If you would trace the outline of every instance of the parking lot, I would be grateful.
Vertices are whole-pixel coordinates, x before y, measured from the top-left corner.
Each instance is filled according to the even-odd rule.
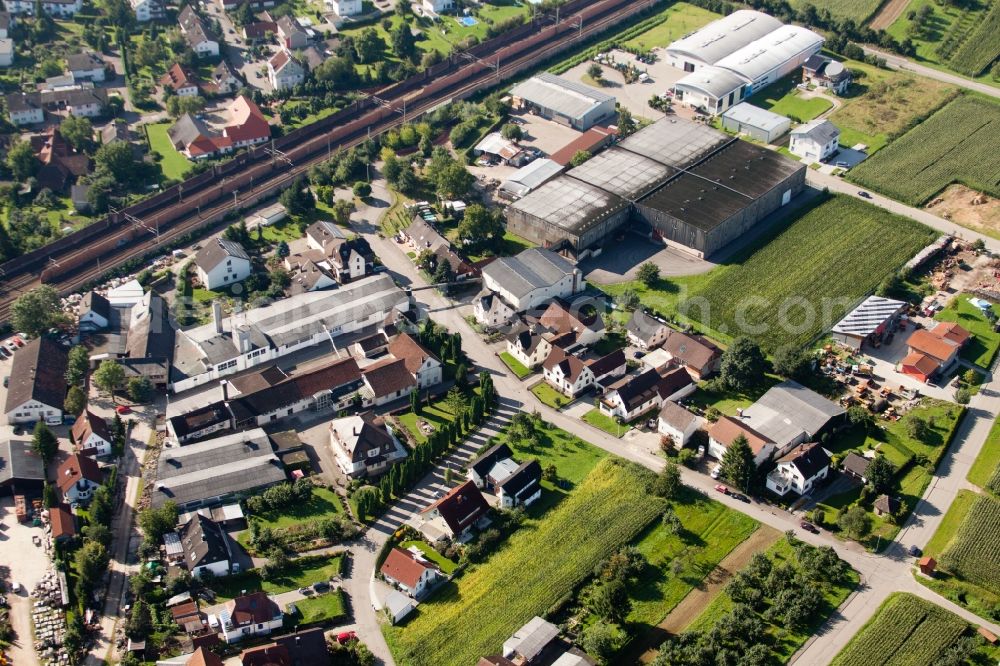
[[[695,275],[709,271],[717,265],[713,262],[705,260],[677,248],[665,247],[660,243],[655,243],[634,233],[625,233],[623,240],[613,242],[614,251],[606,251],[596,257],[588,257],[578,265],[586,278],[600,284],[611,284],[634,280],[639,266],[646,262],[651,262],[659,267],[662,277]]]
[[[34,537],[45,538],[43,527],[32,527],[30,523],[19,523],[16,518],[12,497],[3,497],[0,501],[0,550],[7,554],[0,565],[0,581],[11,608],[11,622],[17,637],[8,650],[13,664],[31,666],[39,663],[32,647],[30,616],[32,603],[28,596],[49,568],[49,561],[42,546],[36,546],[33,542]],[[20,589],[17,593],[10,592],[14,582],[19,583]]]

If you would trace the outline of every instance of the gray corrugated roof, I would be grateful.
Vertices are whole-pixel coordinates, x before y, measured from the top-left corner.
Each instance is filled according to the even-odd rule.
[[[779,20],[764,13],[752,10],[740,10],[709,24],[691,34],[673,42],[665,48],[669,52],[689,55],[703,62],[711,64],[775,30],[783,25]]]
[[[572,118],[580,118],[597,106],[605,102],[615,100],[614,96],[605,93],[595,88],[548,73],[544,72],[515,86],[511,91],[512,95],[526,100],[537,106],[553,110]]]
[[[596,222],[603,219],[625,206],[627,202],[611,192],[607,192],[594,185],[564,175],[555,178],[509,207],[576,234],[582,233]]]
[[[509,184],[519,185],[527,189],[516,188],[520,197],[537,188],[550,179],[562,172],[563,166],[547,158],[535,160],[514,172],[502,186],[506,190],[514,190]]]
[[[0,484],[13,480],[29,480],[40,481],[45,479],[45,470],[43,461],[32,449],[31,441],[18,439],[0,440]]]
[[[801,26],[791,25],[783,25],[772,32],[732,53],[714,64],[718,67],[728,69],[747,79],[748,82],[756,81],[775,69],[781,67],[803,52],[811,50],[816,53],[821,48],[824,38],[818,34]]]
[[[833,327],[832,331],[861,337],[865,337],[873,332],[888,319],[907,306],[905,302],[877,296],[870,296]]]
[[[722,145],[737,140],[725,134],[705,125],[674,118],[664,118],[627,138],[619,143],[620,147],[670,166],[681,168],[687,167]]]
[[[744,102],[730,108],[724,113],[723,117],[767,131],[773,131],[790,121],[787,117]]]
[[[759,400],[743,412],[743,422],[781,446],[793,439],[803,432],[811,437],[821,430],[830,420],[845,414],[845,410],[841,407],[813,391],[792,380],[786,380],[768,390]]]
[[[625,199],[634,200],[676,172],[672,168],[648,158],[616,147],[612,147],[596,155],[580,166],[570,170],[567,175],[615,194]]]
[[[519,298],[536,289],[547,287],[556,283],[564,277],[573,273],[575,269],[571,263],[556,253],[540,248],[530,248],[512,257],[499,258],[483,269],[483,274],[501,284],[513,294]]]
[[[737,74],[729,70],[714,66],[705,66],[683,77],[674,84],[674,89],[693,89],[707,94],[717,99],[723,98],[732,92],[738,90],[747,84],[746,80]]]

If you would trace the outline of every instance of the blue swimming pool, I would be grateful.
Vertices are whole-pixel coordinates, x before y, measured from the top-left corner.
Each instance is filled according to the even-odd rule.
[[[464,16],[456,19],[460,24],[466,27],[471,27],[477,25],[478,21],[474,18],[469,16]]]

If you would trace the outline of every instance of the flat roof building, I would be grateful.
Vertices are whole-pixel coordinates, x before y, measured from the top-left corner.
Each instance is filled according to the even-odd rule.
[[[515,100],[515,106],[530,108],[543,117],[583,131],[602,121],[612,118],[616,111],[616,98],[590,86],[544,72],[514,86],[511,93]]]
[[[740,236],[770,213],[784,205],[804,188],[806,167],[769,150],[741,141],[711,128],[678,119],[663,119],[626,139],[613,148],[558,177],[507,208],[508,227],[512,232],[557,252],[566,252],[581,260],[631,220],[644,225],[654,237],[702,257],[711,254]]]
[[[522,167],[509,177],[499,188],[501,194],[512,200],[516,200],[522,198],[562,172],[564,166],[550,159],[537,159]]]
[[[789,118],[744,102],[728,109],[722,116],[722,125],[724,129],[746,135],[766,143],[772,143],[789,131],[791,122]]]
[[[282,464],[273,452],[270,440],[262,427],[228,435],[181,447],[164,448],[157,462],[156,481],[151,496],[151,504],[156,508],[169,500],[175,502],[181,510],[185,510],[222,503],[229,499],[239,497],[287,480]]]

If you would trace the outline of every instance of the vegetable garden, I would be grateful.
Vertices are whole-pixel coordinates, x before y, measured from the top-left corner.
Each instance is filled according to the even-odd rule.
[[[576,489],[538,521],[529,520],[500,551],[420,606],[418,614],[402,627],[385,627],[384,632],[398,664],[405,665],[463,665],[474,663],[480,656],[497,652],[504,640],[533,616],[540,615],[591,574],[598,563],[632,540],[665,510],[666,502],[647,493],[653,474],[633,463],[605,458]]]
[[[979,585],[996,594],[1000,594],[1000,502],[987,495],[982,495],[976,499],[952,541],[941,557],[941,567],[972,583]]]
[[[890,663],[911,666],[930,666],[966,632],[968,625],[957,616],[931,603],[909,594],[897,593],[885,602],[871,621],[860,631],[834,660],[831,666],[878,666]]]
[[[928,119],[851,171],[850,180],[912,205],[924,204],[948,185],[956,181],[978,191],[1000,198],[1000,104],[979,97],[963,96],[951,102]]]

